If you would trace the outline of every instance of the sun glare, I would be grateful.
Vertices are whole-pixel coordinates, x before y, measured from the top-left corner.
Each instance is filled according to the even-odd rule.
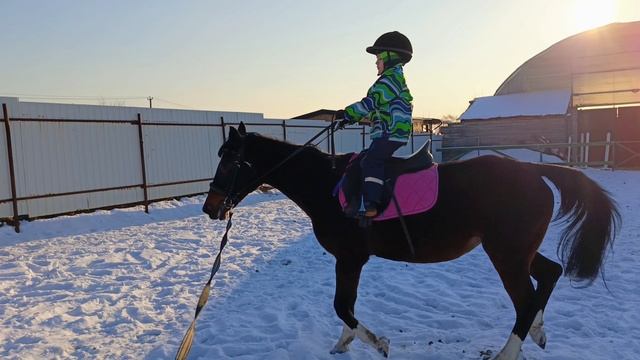
[[[607,24],[614,21],[616,0],[576,0],[574,7],[573,20],[576,31],[583,31]]]

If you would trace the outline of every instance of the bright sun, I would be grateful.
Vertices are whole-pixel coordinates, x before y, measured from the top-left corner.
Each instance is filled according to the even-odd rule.
[[[616,0],[576,0],[574,4],[573,20],[576,31],[582,31],[607,24],[613,22],[615,13],[615,6]]]

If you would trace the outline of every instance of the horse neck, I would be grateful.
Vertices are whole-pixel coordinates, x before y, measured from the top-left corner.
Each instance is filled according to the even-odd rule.
[[[327,207],[337,203],[332,194],[332,190],[339,180],[345,165],[344,156],[340,156],[335,160],[336,168],[332,169],[332,161],[330,156],[314,148],[306,148],[282,164],[265,178],[264,182],[279,190],[298,205],[311,217],[318,212],[326,212]],[[268,171],[302,147],[277,140],[260,137],[255,140],[254,155],[260,160],[255,162],[254,166],[260,166],[260,172]]]

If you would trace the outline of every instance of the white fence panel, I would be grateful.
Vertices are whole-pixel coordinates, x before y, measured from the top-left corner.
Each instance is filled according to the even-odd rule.
[[[124,121],[133,121],[141,110],[146,110],[143,108],[108,106],[63,104],[51,103],[17,102],[17,106],[11,106],[11,118],[58,119],[99,120]]]
[[[86,123],[12,122],[12,134],[15,139],[21,141],[15,145],[15,163],[17,195],[20,198],[118,187],[142,185],[142,178],[138,141],[137,127],[129,123],[116,124],[108,123]],[[97,193],[90,193],[25,200],[19,202],[19,213],[34,217],[66,212],[89,208],[99,208],[120,204],[124,198],[125,203],[140,201],[137,192],[128,189],[112,191],[113,200]],[[128,196],[117,192],[126,192]]]
[[[284,132],[283,131],[282,121],[267,119],[253,120],[249,119],[247,120],[242,120],[245,124],[247,132],[255,132],[265,136],[273,138],[282,140]],[[237,128],[237,124],[232,124],[233,127]],[[229,133],[228,127],[226,128],[227,134]]]
[[[147,125],[143,127],[145,150],[145,160],[147,172],[147,184],[152,187],[149,193],[151,199],[158,199],[206,191],[208,181],[197,183],[153,187],[159,184],[180,182],[192,180],[212,178],[218,162],[217,150],[222,141],[221,127],[171,126],[159,126]]]
[[[336,151],[338,153],[345,153],[358,152],[362,151],[363,147],[363,139],[366,144],[368,134],[366,134],[366,130],[361,126],[350,126],[335,133]],[[363,131],[365,131],[365,135],[363,137]]]

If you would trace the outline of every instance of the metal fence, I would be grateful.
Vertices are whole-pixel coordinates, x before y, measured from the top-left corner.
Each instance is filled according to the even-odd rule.
[[[300,144],[305,142],[328,124],[317,120],[296,120],[264,119],[262,114],[233,112],[201,111],[21,102],[14,98],[0,98],[3,110],[4,131],[0,131],[0,221],[10,223],[19,231],[19,220],[61,215],[84,211],[128,206],[143,205],[147,211],[150,202],[205,193],[218,164],[217,151],[225,139],[229,127],[244,122],[250,131]],[[355,125],[335,134],[335,149],[340,153],[359,151],[369,145],[367,128]],[[398,151],[398,155],[406,155],[416,150],[430,138],[429,134],[414,134],[407,145]],[[326,139],[317,145],[321,150],[330,151],[330,140]],[[432,144],[434,153],[441,143],[436,138]]]
[[[637,169],[633,162],[637,163],[640,159],[640,141],[613,141],[608,135],[606,141],[589,141],[588,135],[585,142],[584,136],[579,142],[526,144],[510,145],[487,145],[444,147],[438,149],[440,156],[452,161],[490,154],[511,158],[515,157],[507,153],[511,150],[524,149],[531,150],[536,153],[536,158],[526,160],[542,163],[555,164],[578,167],[600,167],[604,169]],[[625,151],[624,158],[615,153]]]

